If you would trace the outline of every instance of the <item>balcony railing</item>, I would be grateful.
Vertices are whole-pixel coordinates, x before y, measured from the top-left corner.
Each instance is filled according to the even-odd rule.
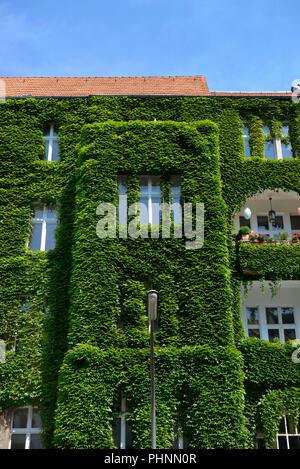
[[[240,240],[240,242],[253,245],[262,245],[260,244],[269,245],[283,245],[285,244],[290,245],[300,243],[300,238],[298,239],[293,240],[293,239],[282,240],[266,238],[267,239],[259,240],[261,239],[249,240]]]
[[[300,242],[291,240],[272,240],[268,239],[267,241],[260,241],[256,242],[250,241],[241,241],[237,243],[237,262],[240,270],[245,276],[255,278],[262,278],[272,280],[300,280]]]

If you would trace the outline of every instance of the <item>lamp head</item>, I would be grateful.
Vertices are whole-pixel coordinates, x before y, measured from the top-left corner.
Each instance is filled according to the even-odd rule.
[[[158,292],[155,290],[149,290],[147,294],[147,309],[148,317],[150,321],[153,321],[157,319],[157,310],[158,296]]]

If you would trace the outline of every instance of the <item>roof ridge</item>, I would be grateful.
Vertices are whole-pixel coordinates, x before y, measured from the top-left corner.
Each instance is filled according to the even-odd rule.
[[[7,78],[38,78],[42,79],[47,78],[67,78],[65,79],[72,78],[124,78],[128,79],[133,78],[205,78],[205,76],[203,75],[152,75],[130,76],[100,76],[96,75],[88,76],[65,76],[60,75],[56,76],[1,76],[0,79]]]

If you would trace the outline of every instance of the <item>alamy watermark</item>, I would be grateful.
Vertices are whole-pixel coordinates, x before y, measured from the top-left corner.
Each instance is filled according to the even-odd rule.
[[[295,339],[294,341],[293,339],[292,345],[293,347],[297,347],[296,348],[292,354],[292,361],[293,363],[298,364],[300,363],[300,341],[299,339]]]
[[[99,238],[103,239],[106,238],[148,238],[149,234],[148,223],[141,225],[140,214],[140,203],[136,202],[128,207],[128,216],[122,217],[122,223],[119,215],[119,228],[117,231],[117,208],[114,204],[108,203],[103,203],[99,204],[96,210],[96,214],[102,216],[96,227],[96,232]],[[204,203],[196,203],[193,208],[193,203],[184,203],[183,207],[181,220],[177,223],[173,223],[173,238],[184,238],[187,240],[185,244],[187,249],[199,249],[203,246],[204,238]],[[161,238],[165,239],[171,237],[172,209],[172,204],[165,203],[155,204],[159,206],[159,210],[161,222],[155,224],[148,218],[150,225],[150,238]],[[125,194],[124,199],[127,207],[127,199]]]

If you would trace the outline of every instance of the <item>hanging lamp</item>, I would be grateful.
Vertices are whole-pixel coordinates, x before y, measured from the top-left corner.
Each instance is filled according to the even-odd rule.
[[[272,197],[269,197],[270,205],[270,211],[268,212],[268,216],[269,222],[273,225],[275,224],[276,212],[273,210],[272,205]]]
[[[250,208],[249,207],[245,207],[243,214],[244,212],[244,217],[247,221],[248,220],[251,218],[252,213]]]

